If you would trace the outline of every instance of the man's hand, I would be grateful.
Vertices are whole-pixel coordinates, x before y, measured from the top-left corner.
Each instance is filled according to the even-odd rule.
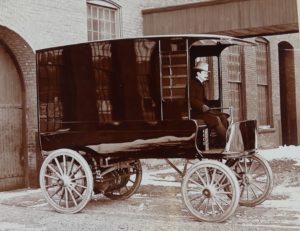
[[[205,112],[209,111],[210,109],[207,105],[203,105],[202,107],[202,111]]]

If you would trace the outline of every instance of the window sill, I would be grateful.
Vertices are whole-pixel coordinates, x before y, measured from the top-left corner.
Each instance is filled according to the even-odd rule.
[[[271,133],[276,132],[276,129],[274,128],[258,128],[258,133]]]

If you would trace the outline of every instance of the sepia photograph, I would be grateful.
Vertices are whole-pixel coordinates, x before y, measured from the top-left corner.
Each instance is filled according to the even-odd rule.
[[[54,231],[58,230],[151,231],[185,230],[190,231],[289,231],[300,230],[300,0],[41,0],[0,0],[0,231]]]

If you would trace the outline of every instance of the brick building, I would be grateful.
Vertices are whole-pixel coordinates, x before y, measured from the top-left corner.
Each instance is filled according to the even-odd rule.
[[[218,33],[244,37],[259,44],[259,49],[233,50],[224,53],[224,60],[229,60],[233,57],[237,57],[244,62],[224,63],[224,73],[231,73],[229,68],[240,68],[242,74],[239,81],[230,81],[242,85],[241,97],[237,100],[232,97],[233,87],[228,81],[229,75],[224,77],[224,93],[227,106],[235,104],[242,109],[236,113],[239,119],[259,119],[261,127],[260,132],[260,146],[265,147],[274,147],[283,143],[292,144],[300,144],[300,121],[300,67],[295,64],[300,62],[298,24],[295,9],[296,0],[271,0],[277,3],[270,4],[270,0],[168,0],[163,1],[145,0],[67,0],[39,1],[29,0],[19,1],[8,0],[0,2],[0,127],[1,131],[0,142],[0,191],[27,186],[33,187],[37,186],[38,167],[40,156],[37,150],[36,133],[38,129],[37,116],[37,109],[35,51],[42,48],[72,43],[76,43],[106,38],[139,36],[144,34],[203,33]],[[239,18],[238,11],[248,8],[252,10],[245,12],[248,18]],[[262,20],[254,20],[264,15],[270,16]],[[250,78],[259,74],[261,82],[257,82],[257,78]],[[216,22],[216,18],[223,18],[222,22]],[[261,10],[255,9],[255,4],[259,6]],[[182,12],[189,12],[185,17]],[[283,131],[282,126],[289,129]],[[284,9],[282,14],[278,9]],[[198,24],[190,23],[188,19]],[[261,23],[276,23],[271,25]],[[290,140],[283,140],[287,136]],[[196,14],[198,10],[202,14]],[[273,7],[267,8],[268,4]]]

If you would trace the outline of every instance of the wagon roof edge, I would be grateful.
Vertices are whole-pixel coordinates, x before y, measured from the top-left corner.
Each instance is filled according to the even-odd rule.
[[[204,39],[212,39],[225,40],[229,40],[238,44],[242,45],[255,45],[255,43],[239,38],[234,37],[230,36],[213,34],[171,34],[167,35],[149,35],[145,36],[127,37],[117,38],[111,39],[107,39],[91,41],[77,43],[73,43],[45,48],[39,49],[35,51],[38,52],[49,50],[64,48],[72,46],[80,45],[89,44],[100,42],[118,41],[125,40],[145,39],[176,38],[192,38],[196,39],[199,38],[199,40]]]

